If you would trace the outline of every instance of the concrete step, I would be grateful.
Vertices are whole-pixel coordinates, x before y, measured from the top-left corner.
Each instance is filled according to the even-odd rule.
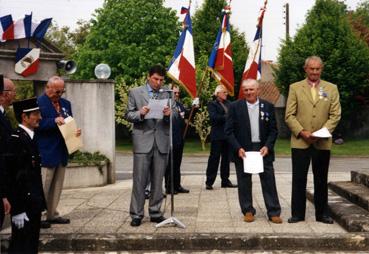
[[[369,232],[369,212],[366,210],[352,203],[345,198],[339,195],[330,189],[328,192],[328,204],[330,212],[332,217],[335,221],[349,232]],[[314,195],[312,190],[307,190],[307,199],[313,203],[313,195]]]
[[[340,182],[330,182],[328,186],[332,190],[341,196],[345,198],[351,202],[363,208],[368,211],[369,211],[369,188],[361,184],[360,184],[353,182],[346,181],[342,181]]]
[[[351,171],[351,181],[355,183],[361,184],[369,188],[369,171],[365,170],[367,171]]]
[[[283,234],[279,233],[269,234],[240,234],[236,233],[224,234],[171,234],[158,235],[146,234],[111,234],[107,235],[91,234],[64,234],[42,235],[40,241],[40,252],[81,252],[88,253],[99,252],[126,251],[143,251],[146,253],[152,251],[167,251],[171,253],[177,253],[177,251],[186,251],[190,253],[197,251],[211,251],[215,250],[226,251],[259,251],[282,251],[279,253],[288,253],[291,251],[301,251],[298,253],[303,253],[317,251],[349,251],[356,252],[369,250],[369,233],[312,234],[297,234],[287,233]]]

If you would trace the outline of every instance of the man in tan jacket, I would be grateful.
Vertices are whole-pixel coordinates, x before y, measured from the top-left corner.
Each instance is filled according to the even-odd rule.
[[[333,84],[320,79],[323,68],[323,62],[318,56],[311,56],[306,59],[304,67],[307,78],[299,82],[290,85],[285,116],[285,120],[291,132],[292,172],[293,170],[292,183],[292,195],[291,208],[292,216],[288,220],[289,224],[305,220],[306,200],[306,189],[308,169],[311,161],[314,178],[314,200],[316,221],[329,224],[334,223],[328,212],[328,191],[327,182],[330,157],[330,151],[332,144],[332,138],[322,138],[314,137],[312,133],[324,127],[332,134],[339,121],[341,116],[341,108],[339,100],[339,93],[337,87]]]

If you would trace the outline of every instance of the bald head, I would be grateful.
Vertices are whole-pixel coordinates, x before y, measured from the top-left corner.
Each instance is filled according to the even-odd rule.
[[[4,78],[4,90],[1,94],[0,92],[0,104],[5,108],[9,107],[13,102],[16,96],[16,88],[14,84],[10,79],[6,78]]]
[[[64,81],[61,77],[57,76],[52,76],[48,81],[45,88],[45,94],[53,101],[58,101],[62,95],[65,91],[65,88]]]

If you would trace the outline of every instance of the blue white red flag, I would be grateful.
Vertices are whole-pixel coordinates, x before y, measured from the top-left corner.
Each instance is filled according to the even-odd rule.
[[[16,52],[16,57],[15,72],[25,77],[33,74],[37,72],[39,64],[40,48],[18,48]]]
[[[10,40],[14,39],[14,31],[13,20],[11,15],[5,15],[7,16],[0,17],[0,20],[2,28],[1,40],[3,41]]]
[[[169,65],[167,73],[169,77],[175,81],[183,86],[192,98],[196,97],[196,83],[195,62],[193,41],[192,30],[192,25],[189,8],[185,8],[186,10],[185,15],[183,23],[183,29],[178,42],[173,56]]]
[[[44,37],[49,26],[51,24],[52,18],[48,18],[43,20],[37,25],[37,26],[34,30],[32,34],[32,38],[33,37],[37,39],[42,39]]]
[[[34,37],[41,40],[44,36],[51,22],[52,18],[45,19],[40,22],[32,22],[32,14],[29,15],[25,15],[25,17],[18,20],[14,22],[11,15],[7,15],[0,18],[1,27],[0,28],[0,41],[4,41],[18,39],[29,38]]]
[[[217,35],[216,40],[213,46],[208,62],[208,66],[212,73],[215,80],[224,85],[232,97],[234,94],[234,76],[232,55],[231,40],[229,18],[229,7],[223,11],[222,23]]]
[[[14,25],[14,39],[30,38],[32,34],[32,14],[30,15],[25,15],[25,17],[14,22],[13,27]]]
[[[249,79],[254,79],[256,80],[261,78],[261,60],[262,38],[262,28],[264,15],[266,8],[267,1],[265,1],[264,7],[260,9],[260,13],[258,18],[257,29],[254,39],[250,47],[250,48],[247,60],[245,66],[242,78],[242,81]],[[244,98],[243,92],[241,88],[240,87],[238,99]]]

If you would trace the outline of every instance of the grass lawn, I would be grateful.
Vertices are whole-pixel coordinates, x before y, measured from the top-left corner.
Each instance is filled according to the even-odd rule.
[[[351,140],[345,140],[345,143],[341,145],[337,145],[333,144],[332,151],[332,156],[369,156],[369,138],[358,140],[359,139]],[[208,155],[210,147],[210,143],[206,143],[206,149],[204,152],[201,148],[201,145],[199,141],[194,139],[191,139],[186,141],[184,149],[184,154],[189,154]],[[278,139],[275,146],[276,156],[290,156],[290,143],[289,139]],[[132,150],[132,144],[127,142],[126,140],[118,140],[116,147],[117,151],[127,152]]]

